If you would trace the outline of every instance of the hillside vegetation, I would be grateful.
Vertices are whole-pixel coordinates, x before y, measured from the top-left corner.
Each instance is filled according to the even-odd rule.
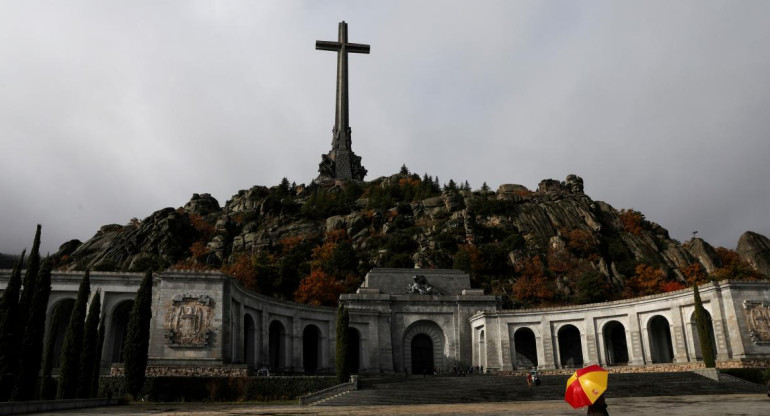
[[[682,244],[670,238],[667,231],[634,209],[618,209],[584,195],[582,179],[572,174],[565,181],[543,180],[534,191],[520,185],[505,184],[493,191],[484,184],[478,191],[452,181],[441,187],[437,178],[412,174],[403,166],[400,173],[368,182],[292,184],[285,179],[275,187],[256,186],[235,195],[222,206],[208,194],[195,195],[182,207],[161,209],[143,220],[133,219],[126,225],[105,225],[85,243],[75,240],[65,243],[55,256],[57,267],[68,270],[133,271],[174,269],[221,270],[235,277],[243,286],[256,292],[304,303],[334,305],[340,293],[355,291],[372,267],[456,268],[469,272],[473,286],[501,296],[506,307],[597,302],[675,290],[692,283],[724,278],[765,279],[770,267],[770,241],[762,235],[745,233],[737,251],[713,247],[699,238]]]

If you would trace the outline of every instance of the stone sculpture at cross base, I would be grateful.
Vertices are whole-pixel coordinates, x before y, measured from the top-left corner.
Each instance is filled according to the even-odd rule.
[[[351,131],[349,124],[348,81],[348,64],[347,57],[348,53],[363,53],[368,54],[370,49],[369,45],[351,43],[347,42],[347,25],[344,21],[339,23],[338,42],[326,41],[316,41],[316,49],[334,51],[338,53],[337,72],[336,107],[335,124],[333,128],[332,148],[329,153],[322,155],[322,160],[319,166],[319,174],[318,181],[329,180],[363,180],[368,171],[361,165],[361,157],[356,155],[352,150]]]

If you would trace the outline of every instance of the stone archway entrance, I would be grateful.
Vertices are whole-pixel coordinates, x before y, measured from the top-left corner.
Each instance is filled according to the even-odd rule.
[[[246,314],[244,317],[244,336],[243,340],[244,344],[244,360],[249,368],[255,368],[257,360],[257,351],[256,347],[257,335],[256,326],[254,321],[250,314]]]
[[[673,351],[669,321],[664,317],[659,315],[654,317],[650,320],[648,328],[651,357],[652,363],[669,363],[673,362]]]
[[[444,334],[441,328],[433,321],[418,321],[407,328],[405,332],[403,344],[403,367],[404,371],[410,371],[415,374],[421,374],[427,370],[430,374],[434,368],[442,369],[444,365],[444,344],[445,346]]]
[[[279,372],[284,370],[285,364],[285,343],[284,339],[285,335],[285,329],[282,323],[278,320],[271,322],[269,329],[269,370],[272,372]]]
[[[629,360],[627,345],[626,335],[624,326],[620,322],[614,321],[609,321],[604,327],[603,333],[605,348],[605,361],[607,365],[626,365]]]
[[[696,359],[701,360],[703,359],[700,337],[695,313],[693,313],[690,320],[694,351]],[[712,350],[712,351],[716,357],[717,352],[716,343],[712,319],[710,313],[704,309],[704,317]]]
[[[75,299],[66,299],[59,302],[53,307],[50,321],[48,329],[48,336],[50,339],[46,346],[46,356],[54,369],[60,367],[60,357],[63,346],[64,337],[71,315],[75,303]]]
[[[411,346],[411,370],[413,374],[431,373],[434,365],[433,348],[433,343],[430,337],[424,334],[418,334],[412,339]]]
[[[514,348],[514,357],[513,362],[515,368],[530,368],[538,366],[537,349],[535,334],[530,328],[519,328],[514,334],[514,340],[513,344]]]
[[[558,332],[558,340],[560,356],[560,365],[564,368],[582,367],[583,363],[582,344],[580,332],[574,325],[564,325]]]
[[[112,313],[111,334],[109,339],[111,345],[109,358],[111,363],[123,363],[123,355],[122,355],[129,317],[134,304],[134,300],[125,300],[117,305]]]
[[[320,329],[314,325],[307,325],[303,332],[303,368],[306,373],[315,373],[319,367],[321,352],[321,347],[320,340],[321,336]]]
[[[355,374],[359,372],[360,367],[360,363],[361,337],[359,332],[356,328],[348,327],[348,335],[349,355],[347,356],[348,362],[348,368],[351,374]]]

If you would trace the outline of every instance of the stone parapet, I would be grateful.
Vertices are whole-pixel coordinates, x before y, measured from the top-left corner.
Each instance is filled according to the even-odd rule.
[[[145,373],[146,377],[248,377],[248,368],[244,365],[239,366],[148,366]],[[125,375],[123,366],[112,366],[110,372],[110,376],[116,377]]]

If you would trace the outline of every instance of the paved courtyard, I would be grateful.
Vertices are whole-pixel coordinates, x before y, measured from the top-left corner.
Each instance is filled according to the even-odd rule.
[[[511,415],[537,416],[576,415],[585,415],[586,409],[573,410],[563,401],[529,401],[527,402],[507,402],[441,405],[418,405],[335,407],[314,407],[262,405],[180,404],[155,404],[108,407],[46,413],[38,413],[34,415],[87,416],[108,414],[113,415],[149,415],[168,416],[185,415],[189,416],[286,415],[323,415],[364,416],[419,415],[483,415],[488,416]],[[668,396],[637,398],[608,399],[608,412],[612,415],[657,416],[666,415],[691,416],[743,415],[750,416],[770,414],[770,398],[764,395],[748,394],[728,395]]]

